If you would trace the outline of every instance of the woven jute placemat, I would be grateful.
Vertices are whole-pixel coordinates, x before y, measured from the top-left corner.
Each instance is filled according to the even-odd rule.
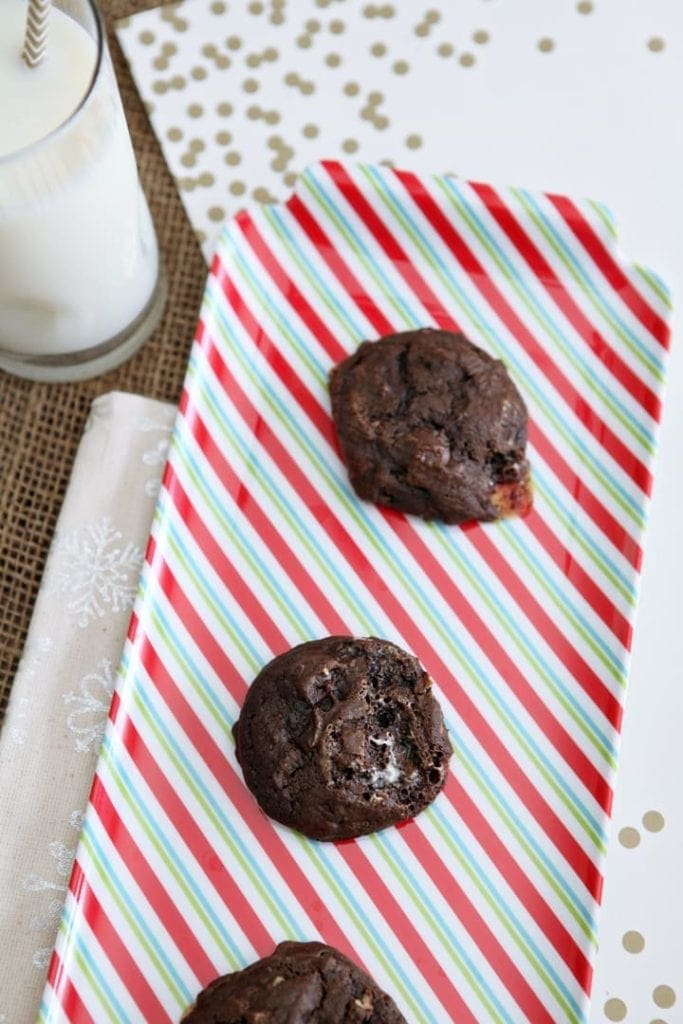
[[[112,29],[114,20],[158,4],[116,0],[100,0],[109,30],[109,43],[139,165],[140,175],[152,212],[168,278],[169,296],[166,312],[157,330],[132,360],[116,370],[88,382],[56,385],[27,382],[0,372],[0,718],[1,722],[23,645],[49,547],[79,441],[92,400],[101,393],[119,389],[170,401],[178,400],[197,317],[206,271],[202,255]]]

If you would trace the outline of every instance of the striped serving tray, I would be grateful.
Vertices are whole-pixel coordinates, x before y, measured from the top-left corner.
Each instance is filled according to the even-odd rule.
[[[51,1022],[177,1022],[206,982],[270,952],[277,940],[322,938],[365,966],[413,1024],[586,1021],[608,823],[669,329],[668,292],[655,275],[621,257],[608,211],[594,203],[376,167],[325,162],[308,169],[289,202],[241,213],[225,227],[212,264],[137,601],[39,1019]],[[454,748],[448,784],[435,803],[415,821],[354,842],[313,843],[263,817],[242,781],[230,732],[249,684],[266,660],[298,642],[331,633],[384,636],[415,652],[435,680]],[[463,332],[506,363],[529,407],[535,505],[526,518],[454,529],[358,502],[339,459],[329,413],[327,370],[364,339],[429,323]]]

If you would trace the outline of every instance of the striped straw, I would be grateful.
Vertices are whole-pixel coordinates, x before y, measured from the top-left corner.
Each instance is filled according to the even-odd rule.
[[[23,59],[29,67],[35,67],[43,60],[46,52],[49,17],[51,0],[29,0],[27,15],[25,38],[22,54]]]

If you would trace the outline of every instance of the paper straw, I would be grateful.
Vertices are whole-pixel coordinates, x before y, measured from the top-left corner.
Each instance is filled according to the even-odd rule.
[[[29,0],[27,15],[25,38],[22,56],[25,63],[30,67],[35,67],[44,59],[47,43],[48,26],[51,0]]]

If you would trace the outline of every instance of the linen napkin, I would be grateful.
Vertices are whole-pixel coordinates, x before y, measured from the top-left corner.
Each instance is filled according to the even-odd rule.
[[[175,413],[174,406],[115,391],[95,400],[81,441],[36,604],[22,660],[15,679],[0,741],[0,1018],[1,1024],[29,1024],[36,1018],[115,681],[115,676],[135,594]]]

